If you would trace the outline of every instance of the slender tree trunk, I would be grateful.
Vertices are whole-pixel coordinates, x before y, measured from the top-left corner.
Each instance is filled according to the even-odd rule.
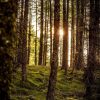
[[[64,32],[63,39],[63,52],[62,65],[62,69],[65,69],[65,73],[67,73],[68,63],[68,18],[69,4],[69,0],[63,0],[63,28]],[[66,8],[66,1],[67,3],[67,11]]]
[[[53,49],[53,55],[51,65],[51,70],[49,80],[48,90],[46,100],[55,100],[55,96],[54,98],[55,94],[55,90],[57,77],[57,73],[58,59],[58,54],[59,40],[59,34],[57,33],[59,33],[60,19],[60,0],[55,0],[54,7],[54,34]]]
[[[37,12],[38,8],[37,7],[37,0],[36,1],[36,29],[35,42],[35,65],[37,65],[37,23],[38,25],[37,20],[37,14],[38,16]]]
[[[52,3],[51,5],[52,0],[49,0],[50,4],[50,63],[51,65],[52,57],[52,43],[53,45],[52,40]]]
[[[100,0],[95,0],[95,25],[94,23],[96,31],[95,33],[96,33],[95,39],[96,45],[95,49],[96,47],[95,51],[96,55],[95,54],[96,57],[94,58],[99,58],[100,58],[100,14],[99,16],[100,12]],[[100,62],[99,59],[98,60],[97,62],[96,60],[96,66],[99,67],[100,66]]]
[[[75,59],[76,57],[75,62],[76,69],[79,69],[83,67],[83,28],[84,30],[83,26],[84,12],[84,2],[80,0],[77,0],[77,20],[76,33],[76,52],[75,57],[76,55]]]
[[[47,5],[48,7],[47,3],[49,2],[45,1],[45,6],[46,4],[45,11],[45,28],[44,41],[44,46],[43,59],[43,64],[46,65],[46,61],[47,51],[47,31],[48,25],[47,27],[48,21],[47,16],[48,18],[47,14],[48,14],[47,10],[48,12],[47,8],[48,10]]]
[[[31,45],[30,47],[31,39],[31,23],[32,19],[31,10],[30,8],[30,12],[29,15],[30,13],[29,18],[29,27],[28,40],[28,53],[26,54],[28,54],[27,58],[28,60],[27,64],[29,64],[30,60],[30,53]]]
[[[23,32],[22,45],[22,81],[25,81],[26,79],[26,74],[27,76],[26,72],[27,60],[27,31],[28,17],[28,10],[29,4],[29,0],[25,0],[25,4],[24,17],[24,22],[23,26],[24,24],[23,28]]]
[[[17,55],[17,62],[18,66],[22,66],[22,42],[23,34],[22,36],[23,32],[23,26],[24,20],[23,22],[24,16],[24,0],[21,0],[21,13],[19,27],[19,32],[18,36],[19,34],[18,39],[18,46],[17,50],[18,48]]]
[[[95,54],[97,56],[98,59],[96,59],[96,64],[95,65],[97,65],[95,66],[97,68],[97,70],[99,70],[100,71],[100,15],[99,14],[100,14],[100,0],[95,0],[95,24],[94,25],[97,25],[95,26],[96,32],[95,33],[96,33],[96,38],[95,37],[96,47],[97,49],[96,49],[96,54]],[[100,83],[100,81],[99,82],[96,90],[96,93],[97,93],[97,97],[96,97],[96,100],[99,100],[100,99],[100,95],[99,95],[100,94],[100,84],[99,83]],[[100,80],[100,77],[98,76],[98,80]],[[97,66],[97,67],[96,66]]]
[[[73,69],[74,65],[73,67],[74,59],[74,53],[75,49],[74,51],[75,47],[74,49],[75,43],[74,39],[75,37],[74,24],[74,0],[71,0],[71,11],[72,17],[71,21],[72,19],[71,26],[71,50],[70,61],[70,65]]]
[[[39,55],[39,60],[38,64],[41,65],[43,64],[43,0],[41,0],[41,26],[40,33],[41,31],[40,36],[40,42]]]
[[[78,45],[79,43],[78,43],[78,40],[79,40],[79,34],[78,34],[79,33],[79,14],[80,14],[80,6],[79,5],[81,4],[79,2],[80,2],[80,0],[76,0],[76,53],[75,53],[75,67],[77,67],[77,70],[79,66],[78,65],[79,62],[78,62],[78,48],[79,48],[79,45]],[[77,67],[78,66],[78,67]]]
[[[84,2],[85,4],[84,0],[79,1],[81,2],[81,8],[80,21],[80,32],[79,30],[80,38],[80,46],[79,57],[80,61],[79,59],[80,63],[79,67],[80,66],[82,69],[84,67],[84,63],[83,54],[83,43],[84,39],[83,41],[84,28],[84,4],[85,6]]]
[[[1,2],[0,0],[0,100],[11,100],[10,95],[10,90],[12,78],[13,68],[14,68],[13,63],[15,54],[16,46],[15,48],[16,44],[15,44],[16,42],[16,36],[17,38],[16,31],[16,25],[15,27],[16,23],[15,24],[16,20],[16,10],[17,6],[15,1],[13,0],[8,0],[7,2],[2,0]],[[13,54],[12,52],[13,50]]]

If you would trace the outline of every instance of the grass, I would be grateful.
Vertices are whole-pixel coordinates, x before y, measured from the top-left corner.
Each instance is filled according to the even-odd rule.
[[[27,71],[27,81],[23,83],[23,84],[22,86],[21,77],[21,70],[18,70],[16,74],[13,75],[13,82],[11,86],[12,87],[11,90],[11,97],[12,99],[10,100],[45,100],[47,91],[49,75],[50,71],[50,68],[45,66],[28,66]],[[56,95],[55,93],[56,100],[82,100],[82,97],[84,93],[84,85],[82,81],[82,77],[83,73],[82,71],[79,71],[73,74],[74,75],[70,74],[70,71],[68,71],[68,75],[64,75],[64,71],[60,70],[60,67],[58,70],[57,80],[56,89]]]

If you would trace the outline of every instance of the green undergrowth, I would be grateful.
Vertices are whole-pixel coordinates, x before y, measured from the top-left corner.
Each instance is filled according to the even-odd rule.
[[[11,87],[11,97],[12,99],[10,100],[45,100],[48,86],[48,82],[49,78],[50,68],[45,66],[28,66],[27,71],[27,81],[23,83],[23,84],[22,86],[21,76],[21,72],[20,68],[16,73],[16,74],[13,75],[13,81]],[[69,70],[67,74],[68,75],[65,75],[63,70],[59,70],[61,69],[59,67],[58,72],[57,79],[56,90],[55,94],[56,100],[82,100],[82,99],[84,92],[84,85],[82,81],[82,78],[83,72],[81,71],[74,72],[73,74],[69,73],[72,71]]]

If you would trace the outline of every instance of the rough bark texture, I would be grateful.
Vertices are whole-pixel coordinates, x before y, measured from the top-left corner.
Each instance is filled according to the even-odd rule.
[[[45,28],[44,41],[44,45],[43,58],[43,65],[46,65],[47,55],[47,38],[48,30],[47,32],[48,26],[48,18],[47,20],[48,16],[48,3],[49,2],[45,1],[45,6],[46,4],[45,11]]]
[[[28,53],[27,58],[27,64],[31,63],[30,62],[30,54],[31,44],[30,46],[31,40],[31,24],[32,20],[31,9],[28,11],[30,11],[29,15],[30,13],[29,18],[29,30],[28,37],[28,41],[27,45],[28,43],[28,48],[27,53],[28,51],[27,55]]]
[[[15,0],[9,0],[6,2],[2,0],[0,2],[0,100],[10,100],[10,87],[12,78],[13,68],[14,68],[13,64],[15,53],[15,43],[16,39],[15,37],[16,35],[15,28],[16,22],[15,24],[16,20],[16,2],[13,1]]]
[[[69,4],[69,0],[63,0],[63,28],[64,32],[63,39],[63,52],[62,65],[62,69],[65,69],[65,72],[67,72],[68,64],[68,18]],[[66,7],[66,2],[67,4],[67,10]]]
[[[29,1],[30,0],[25,0],[25,5],[24,16],[24,20],[23,24],[24,22],[23,26],[24,24],[23,28],[23,32],[22,45],[22,81],[25,81],[26,79],[26,74],[27,76],[26,72],[27,60],[27,31],[28,17],[28,11],[29,3],[28,5]]]
[[[84,2],[81,0],[77,0],[77,19],[76,32],[76,52],[75,57],[76,55],[75,59],[76,57],[75,61],[75,65],[76,69],[79,69],[83,67],[83,26],[84,12]]]
[[[60,0],[55,0],[54,5],[54,34],[53,49],[53,55],[51,65],[51,70],[50,74],[49,81],[48,89],[47,96],[46,100],[55,100],[55,90],[57,77],[57,73],[58,59],[58,53],[59,39],[59,32],[60,18]]]
[[[24,0],[21,0],[21,13],[20,11],[21,15],[19,19],[20,23],[19,21],[19,29],[18,40],[17,53],[17,64],[18,66],[22,66],[22,42],[23,34],[22,36],[23,32],[23,26],[24,22],[23,24],[24,14]]]
[[[74,66],[75,54],[75,27],[74,29],[75,25],[74,27],[75,23],[75,16],[74,18],[75,14],[75,10],[74,12],[75,5],[74,7],[75,0],[71,0],[71,8],[72,12],[71,10],[72,17],[71,28],[71,49],[70,62],[70,67],[72,67],[72,74],[74,70]]]
[[[90,0],[90,18],[89,33],[89,48],[88,57],[88,61],[87,68],[84,74],[85,80],[86,89],[86,93],[85,96],[87,100],[99,100],[100,98],[99,94],[98,96],[97,94],[97,99],[94,99],[93,96],[95,93],[95,88],[94,90],[93,86],[95,83],[94,84],[95,79],[94,77],[94,73],[96,66],[96,61],[95,63],[96,59],[96,54],[95,47],[96,49],[96,44],[98,44],[98,42],[96,38],[97,36],[98,38],[98,34],[100,35],[99,29],[100,28],[96,27],[96,24],[99,24],[99,21],[96,23],[96,18],[98,18],[99,14],[99,12],[97,15],[98,9],[97,9],[99,6],[100,2],[99,2],[96,0]],[[99,86],[97,90],[99,90],[99,91],[96,92],[99,92],[100,94],[100,92],[99,88],[100,90],[100,88]]]

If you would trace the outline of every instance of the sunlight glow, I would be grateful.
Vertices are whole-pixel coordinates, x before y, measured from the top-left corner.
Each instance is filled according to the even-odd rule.
[[[61,28],[60,27],[59,34],[62,38],[63,36],[63,29]]]
[[[70,60],[71,48],[71,29],[69,27],[68,38],[68,66],[70,66]],[[63,40],[63,35],[64,33],[63,28],[60,28],[59,32],[60,38],[61,39],[59,40]],[[64,41],[62,41],[62,42],[63,42]]]

